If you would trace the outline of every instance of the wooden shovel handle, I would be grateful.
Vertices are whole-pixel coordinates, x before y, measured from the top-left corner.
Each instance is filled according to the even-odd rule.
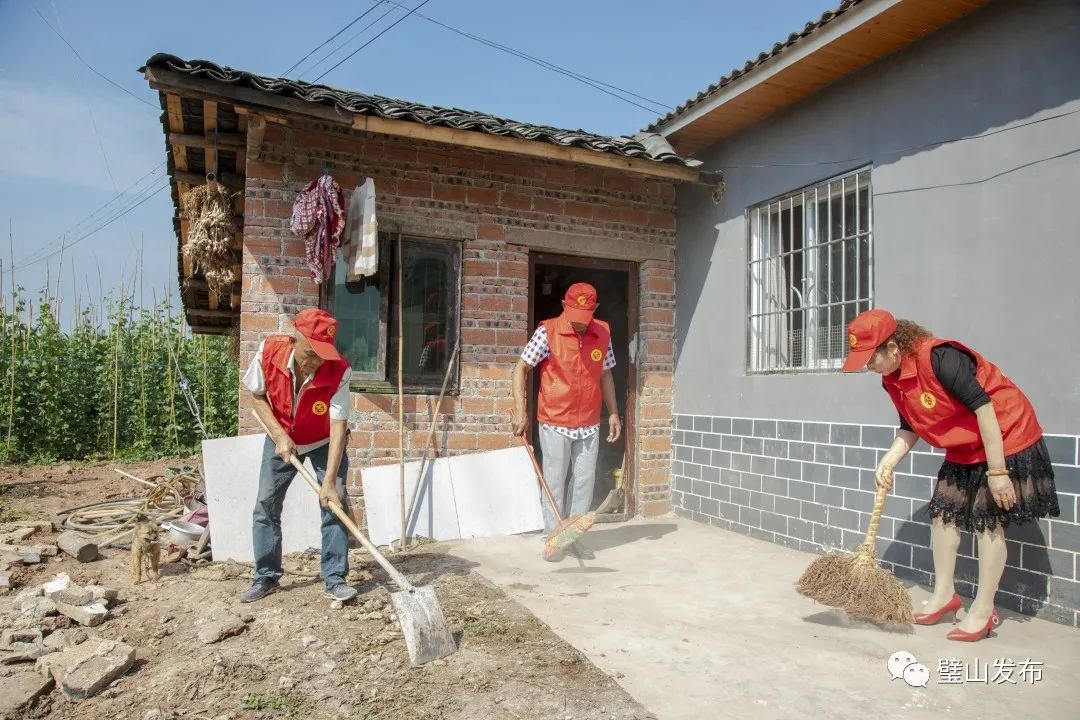
[[[541,469],[536,459],[533,449],[526,439],[524,432],[520,437],[528,453],[538,480],[547,497],[557,521],[561,523],[563,519],[558,511],[557,506],[548,485],[545,480]]]
[[[403,590],[410,591],[414,588],[406,577],[390,564],[386,559],[361,531],[338,503],[332,502],[328,504],[331,511],[345,526],[361,544],[375,559],[388,574],[396,585]],[[320,495],[320,489],[316,480],[295,454],[291,454],[289,461],[316,494]],[[269,431],[262,419],[253,409],[252,413],[264,431],[269,436]]]

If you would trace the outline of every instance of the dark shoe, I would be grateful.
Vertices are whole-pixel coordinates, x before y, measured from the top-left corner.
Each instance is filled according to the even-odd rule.
[[[251,587],[240,596],[240,603],[250,603],[260,600],[279,589],[278,584],[273,582],[254,582]]]
[[[325,596],[331,599],[345,602],[357,596],[358,592],[356,589],[346,584],[342,583],[331,588],[327,588],[324,593]]]

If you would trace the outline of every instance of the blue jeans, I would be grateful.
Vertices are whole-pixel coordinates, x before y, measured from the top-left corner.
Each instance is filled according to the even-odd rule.
[[[253,544],[255,559],[254,582],[277,583],[283,574],[282,552],[281,513],[287,491],[297,472],[291,464],[280,459],[275,453],[276,445],[267,437],[264,447],[260,474],[258,495],[253,513]],[[348,531],[329,509],[321,509],[321,575],[328,589],[345,583],[348,573]],[[329,448],[327,444],[298,457],[301,461],[310,458],[319,482],[325,477]],[[344,508],[348,514],[348,502],[345,491],[345,480],[348,468],[348,456],[344,452],[338,469],[336,486]]]

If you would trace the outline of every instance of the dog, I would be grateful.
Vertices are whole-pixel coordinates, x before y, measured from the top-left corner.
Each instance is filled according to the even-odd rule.
[[[159,540],[160,530],[156,523],[151,522],[145,515],[138,515],[132,532],[131,553],[131,568],[133,584],[139,584],[142,580],[144,570],[148,572],[149,577],[153,580],[159,580],[160,548]]]

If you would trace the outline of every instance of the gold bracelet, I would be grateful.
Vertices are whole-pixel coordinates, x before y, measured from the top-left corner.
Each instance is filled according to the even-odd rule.
[[[989,476],[1009,476],[1009,470],[1006,468],[1000,468],[994,469],[989,467],[986,473],[988,477]]]

